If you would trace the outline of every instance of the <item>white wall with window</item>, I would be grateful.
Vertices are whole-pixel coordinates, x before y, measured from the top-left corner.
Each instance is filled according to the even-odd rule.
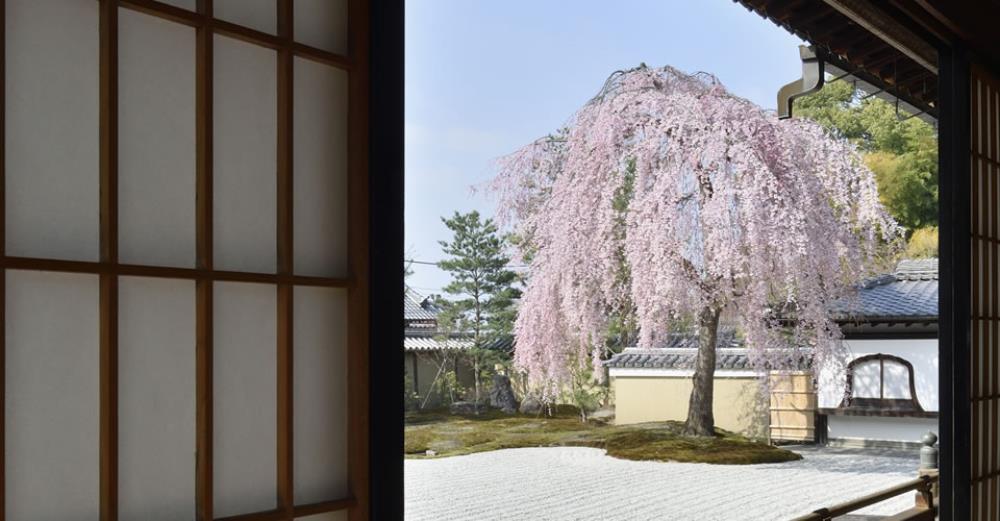
[[[928,431],[938,432],[938,339],[905,339],[855,339],[845,340],[848,358],[843,365],[822,368],[818,376],[818,406],[827,419],[827,436],[830,441],[851,444],[866,444],[874,442],[917,443],[922,435]]]

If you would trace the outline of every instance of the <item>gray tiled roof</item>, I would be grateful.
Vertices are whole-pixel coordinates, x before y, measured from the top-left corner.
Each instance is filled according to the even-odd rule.
[[[936,320],[938,313],[938,259],[901,260],[893,274],[885,275],[868,281],[859,290],[856,298],[835,306],[834,311],[844,321],[864,321],[874,319],[921,319]]]
[[[936,320],[938,312],[938,259],[902,260],[894,272],[869,280],[859,289],[857,298],[834,307],[833,311],[844,321],[863,321],[877,319],[917,319]],[[690,334],[676,334],[668,337],[663,348],[650,349],[628,348],[604,362],[606,367],[617,368],[691,369],[696,359],[697,336]],[[752,369],[745,352],[742,348],[742,340],[731,330],[721,330],[718,335],[716,369],[727,370],[745,370]]]
[[[697,348],[699,340],[697,335],[684,333],[671,333],[663,342],[660,347],[665,348]],[[718,349],[727,348],[733,348],[742,347],[743,343],[738,337],[735,330],[731,328],[725,329],[720,327],[718,332],[716,345]]]
[[[467,336],[453,336],[447,339],[440,338],[439,336],[423,335],[407,333],[404,337],[404,341],[403,345],[405,351],[428,351],[451,350],[462,350],[471,348],[473,344],[472,339]]]
[[[437,312],[434,306],[426,300],[428,299],[411,288],[406,287],[404,294],[404,320],[408,323],[414,321],[434,321],[436,324]]]
[[[451,333],[446,335],[441,333],[434,328],[406,328],[404,335],[404,351],[411,351],[462,350],[473,348],[473,336],[468,333]],[[512,348],[513,337],[508,335],[496,339],[486,345],[484,349],[501,350],[508,350]]]
[[[627,348],[621,353],[615,355],[603,363],[607,368],[639,368],[662,369],[693,369],[697,358],[697,353],[695,349],[687,348],[661,348],[651,349]],[[753,370],[745,349],[727,347],[716,350],[716,370]],[[804,359],[797,368],[804,368],[808,365]]]

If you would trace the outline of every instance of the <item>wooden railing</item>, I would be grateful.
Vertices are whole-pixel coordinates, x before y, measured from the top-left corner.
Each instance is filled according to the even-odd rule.
[[[891,517],[886,520],[908,521],[935,520],[937,509],[934,503],[933,490],[938,479],[937,474],[925,475],[891,488],[831,507],[818,509],[812,513],[794,519],[793,521],[831,521],[838,517],[911,491],[916,491],[921,494],[922,500],[918,505],[906,511]]]

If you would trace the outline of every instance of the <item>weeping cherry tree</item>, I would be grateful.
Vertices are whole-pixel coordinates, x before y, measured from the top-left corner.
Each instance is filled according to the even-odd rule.
[[[896,245],[901,231],[880,203],[874,179],[850,143],[833,138],[815,123],[799,120],[779,121],[774,114],[730,93],[708,74],[689,75],[669,67],[655,69],[643,66],[611,76],[600,93],[573,116],[565,128],[498,160],[498,174],[491,187],[501,207],[500,217],[530,249],[529,279],[516,322],[515,364],[527,373],[532,386],[551,399],[567,383],[572,372],[589,363],[600,365],[609,316],[629,314],[639,326],[639,347],[657,348],[680,323],[697,330],[699,345],[686,428],[691,435],[714,435],[712,403],[715,354],[720,315],[731,316],[743,336],[751,363],[760,370],[782,368],[804,356],[821,365],[840,350],[840,331],[827,312],[831,303],[848,297],[856,284],[883,264],[887,245]]]

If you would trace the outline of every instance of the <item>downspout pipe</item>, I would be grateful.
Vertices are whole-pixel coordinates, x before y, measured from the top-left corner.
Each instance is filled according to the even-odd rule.
[[[824,63],[811,46],[800,45],[799,50],[802,63],[802,75],[801,79],[793,81],[780,88],[777,95],[777,107],[779,119],[787,119],[792,117],[794,99],[816,92],[824,86]]]

